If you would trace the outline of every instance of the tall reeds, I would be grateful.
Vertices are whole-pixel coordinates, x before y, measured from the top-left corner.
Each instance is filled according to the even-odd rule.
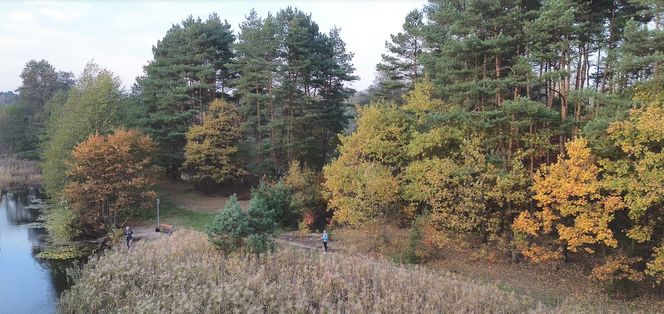
[[[123,247],[113,249],[100,258],[92,260],[85,268],[80,279],[72,289],[64,294],[58,307],[62,313],[106,313],[110,312],[169,313],[263,313],[267,312],[294,313],[480,313],[568,312],[572,309],[551,309],[530,298],[504,291],[495,286],[469,282],[452,274],[436,272],[420,268],[405,268],[389,262],[360,256],[337,253],[324,255],[319,252],[283,248],[274,253],[259,256],[238,254],[225,256],[211,245],[203,234],[185,230],[157,240],[140,242],[130,250]]]

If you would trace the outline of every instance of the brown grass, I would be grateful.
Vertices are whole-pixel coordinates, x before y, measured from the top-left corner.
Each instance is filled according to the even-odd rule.
[[[451,272],[472,281],[500,286],[502,289],[529,296],[551,306],[568,303],[581,304],[588,312],[609,313],[661,313],[664,306],[664,301],[653,294],[640,295],[632,299],[618,298],[609,294],[599,283],[593,282],[589,275],[591,269],[582,264],[571,262],[562,267],[534,264],[524,262],[516,264],[510,262],[508,255],[492,247],[476,243],[457,242],[449,244],[424,260],[423,266],[430,269]],[[397,261],[403,261],[402,257],[409,244],[409,230],[400,228],[391,223],[369,223],[359,228],[345,227],[333,230],[330,246],[334,250],[386,258]],[[320,235],[305,237],[293,237],[293,241],[320,246]]]
[[[162,180],[158,185],[158,190],[160,197],[166,198],[172,202],[174,206],[195,212],[210,213],[216,213],[224,207],[228,199],[227,195],[233,191],[224,191],[228,193],[222,194],[218,193],[214,194],[206,194],[196,191],[190,186],[182,182],[169,180]],[[247,209],[249,205],[248,197],[239,192],[238,197],[242,200],[238,201],[243,209]]]
[[[41,184],[42,176],[37,163],[32,161],[21,160],[11,157],[0,157],[0,191],[4,188],[16,186],[25,186]]]
[[[201,233],[183,230],[175,233],[172,237],[140,242],[130,251],[116,248],[98,259],[92,260],[85,268],[77,284],[63,295],[58,308],[63,313],[134,312],[147,313],[170,312],[186,313],[267,312],[306,313],[336,312],[353,313],[510,313],[536,312],[574,312],[572,308],[549,309],[529,298],[506,292],[492,285],[482,285],[466,281],[452,274],[429,271],[421,268],[403,268],[382,260],[340,253],[323,255],[317,252],[292,249],[282,249],[275,253],[259,257],[248,255],[222,256]]]

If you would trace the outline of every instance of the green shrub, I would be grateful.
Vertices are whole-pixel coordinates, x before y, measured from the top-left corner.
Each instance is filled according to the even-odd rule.
[[[51,209],[46,212],[46,218],[45,225],[50,234],[56,242],[66,242],[77,237],[80,233],[78,229],[74,228],[74,224],[77,220],[77,215],[68,207],[63,203],[55,204]]]
[[[242,246],[242,240],[250,234],[249,220],[247,215],[242,210],[239,203],[238,203],[236,195],[232,195],[229,199],[225,206],[216,217],[212,225],[208,230],[208,236],[209,240],[223,251],[228,253],[236,250]]]
[[[293,193],[291,188],[282,182],[280,181],[274,184],[269,184],[263,181],[261,181],[258,187],[252,189],[252,202],[256,199],[260,199],[264,202],[266,206],[274,212],[274,216],[279,224],[287,228],[296,228],[301,215],[297,208],[291,206]]]
[[[422,238],[421,223],[421,219],[416,219],[412,224],[410,230],[409,243],[408,247],[404,253],[403,258],[404,262],[409,263],[419,263],[421,259],[421,254],[419,254]]]
[[[242,249],[257,254],[273,250],[274,244],[272,239],[277,229],[274,210],[269,207],[268,202],[262,195],[264,194],[252,193],[252,197],[250,207],[246,213],[242,211],[235,195],[231,196],[225,207],[221,211],[215,218],[213,225],[208,229],[208,237],[210,241],[223,251],[227,253]]]

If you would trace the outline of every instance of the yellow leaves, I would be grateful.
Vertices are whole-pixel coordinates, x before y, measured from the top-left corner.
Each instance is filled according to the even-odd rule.
[[[647,263],[645,273],[655,278],[655,279],[658,284],[662,284],[664,281],[664,245],[653,249],[653,253],[651,261]]]
[[[445,109],[443,101],[439,99],[435,99],[432,97],[433,85],[427,77],[426,79],[416,83],[414,86],[413,90],[406,94],[404,98],[407,104],[402,108],[419,113],[434,111],[441,111]]]
[[[204,117],[202,125],[195,125],[190,127],[186,135],[187,141],[185,148],[185,159],[182,169],[189,174],[196,183],[204,185],[212,182],[221,183],[229,179],[241,176],[245,173],[240,162],[235,156],[238,151],[237,144],[240,138],[240,117],[233,105],[221,100],[216,100],[211,103],[207,113]]]
[[[535,175],[532,189],[534,193],[533,197],[537,202],[541,210],[533,214],[522,213],[515,221],[513,226],[514,230],[532,237],[536,240],[546,235],[551,235],[564,244],[569,250],[576,252],[581,249],[588,253],[594,253],[594,245],[601,244],[610,247],[617,247],[617,242],[609,225],[614,219],[614,213],[624,208],[625,204],[620,196],[609,190],[605,190],[606,184],[600,180],[601,169],[595,161],[585,139],[579,138],[566,144],[566,154],[560,156],[557,162],[548,166],[543,166]]]
[[[390,170],[386,167],[376,163],[364,161],[356,162],[347,161],[348,156],[342,156],[324,168],[325,180],[324,184],[329,202],[329,206],[334,210],[334,220],[341,223],[357,224],[381,214],[399,201],[399,185],[397,179],[393,177]]]
[[[340,151],[342,155],[354,155],[358,158],[363,159],[370,160],[392,166],[401,166],[405,161],[404,147],[410,141],[410,132],[411,122],[409,117],[402,111],[395,107],[382,105],[371,105],[366,107],[358,107],[358,115],[357,130],[350,135],[340,137],[341,142]]]
[[[524,211],[519,214],[515,220],[512,225],[513,230],[517,232],[531,236],[537,236],[539,231],[541,227],[538,221],[532,217],[531,213],[527,211]]]
[[[563,257],[559,251],[548,249],[538,245],[534,244],[530,246],[525,246],[519,245],[518,247],[525,257],[532,261],[536,263],[551,263],[558,262],[562,261]]]

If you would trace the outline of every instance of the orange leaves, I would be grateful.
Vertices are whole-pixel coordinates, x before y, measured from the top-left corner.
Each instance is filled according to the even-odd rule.
[[[93,135],[76,147],[72,154],[72,161],[69,165],[68,175],[71,179],[71,183],[65,188],[64,195],[70,206],[80,218],[81,228],[88,233],[97,233],[115,225],[119,216],[127,215],[133,210],[150,206],[156,194],[148,189],[152,182],[152,158],[151,154],[155,151],[153,142],[149,137],[135,130],[116,129],[114,133],[106,136]]]
[[[592,277],[598,281],[611,282],[617,280],[628,280],[636,282],[641,281],[644,279],[643,273],[635,269],[635,265],[641,262],[641,258],[630,258],[622,255],[609,257],[603,265],[595,267],[592,272]]]

